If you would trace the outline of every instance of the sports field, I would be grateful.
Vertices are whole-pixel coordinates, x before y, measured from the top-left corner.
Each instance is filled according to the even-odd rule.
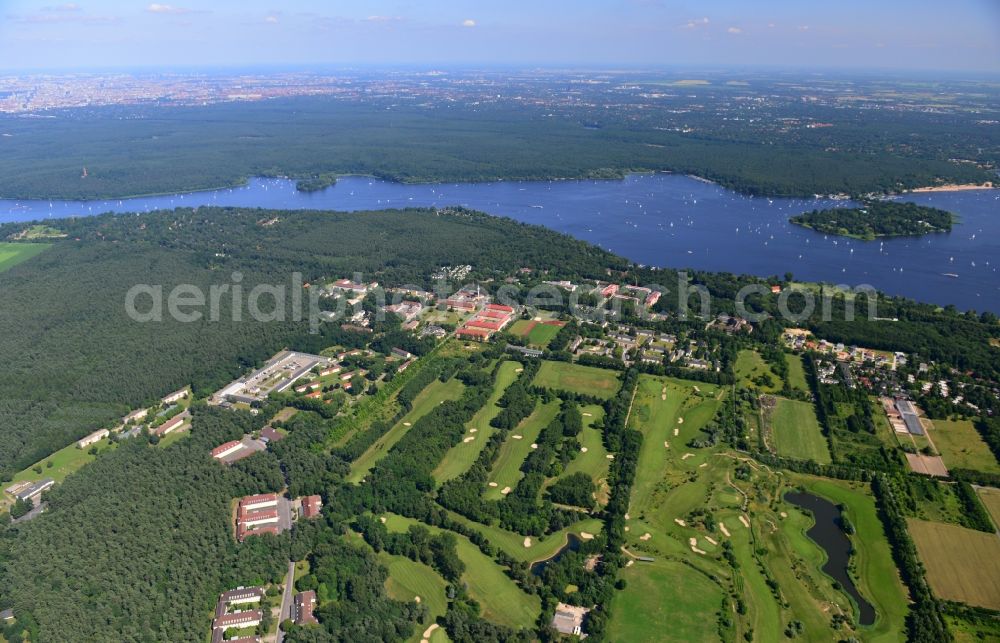
[[[495,429],[490,426],[490,421],[502,410],[496,403],[507,388],[516,380],[521,364],[514,361],[506,361],[500,366],[492,393],[484,405],[466,425],[474,439],[467,442],[460,442],[449,450],[432,474],[435,480],[441,483],[457,477],[467,471],[479,455]],[[471,433],[471,429],[476,429],[475,433]]]
[[[464,536],[455,533],[457,544],[457,554],[466,567],[461,580],[468,586],[469,593],[482,607],[484,617],[497,623],[515,628],[530,628],[541,611],[541,604],[538,596],[527,594],[516,585],[492,559],[483,554],[481,550]],[[385,524],[390,531],[404,532],[413,524],[422,524],[415,520],[389,513]],[[424,524],[433,534],[442,532],[440,528]]]
[[[946,420],[933,420],[934,429],[929,433],[948,468],[964,468],[993,473],[1000,473],[1000,466],[987,445],[973,425],[971,421],[967,420],[952,421]]]
[[[995,533],[986,533],[968,529],[955,525],[912,519],[908,519],[908,527],[926,571],[927,580],[938,597],[996,610],[1000,609],[1000,540]]]
[[[51,247],[52,244],[42,243],[18,243],[0,242],[0,273],[37,255]]]
[[[496,485],[488,487],[484,495],[487,499],[496,500],[502,497],[502,491],[506,488],[514,489],[523,475],[519,468],[532,450],[531,446],[536,440],[542,429],[550,423],[558,413],[561,404],[557,401],[546,404],[539,404],[532,413],[516,427],[510,430],[502,447],[488,479]]]
[[[822,433],[812,403],[778,398],[776,406],[771,417],[772,436],[775,448],[779,455],[826,464],[830,463],[831,459],[826,438]]]
[[[446,512],[450,518],[483,535],[496,547],[519,562],[533,562],[549,558],[565,545],[569,532],[580,536],[582,532],[597,536],[604,525],[598,518],[586,518],[560,530],[544,536],[532,538],[530,547],[524,547],[525,536],[496,525],[483,525],[449,510]]]
[[[435,378],[414,400],[411,410],[357,459],[352,464],[348,481],[357,483],[374,467],[378,460],[385,456],[396,442],[400,440],[413,423],[428,413],[437,406],[447,400],[457,400],[461,395],[465,385],[453,378],[444,383]]]
[[[617,371],[565,362],[543,361],[534,381],[534,385],[541,387],[589,395],[606,399],[611,398],[618,390],[620,383]]]

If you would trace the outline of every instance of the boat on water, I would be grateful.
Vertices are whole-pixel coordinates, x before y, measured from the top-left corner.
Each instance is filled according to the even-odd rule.
[[[958,278],[959,276],[958,274],[954,273],[942,273],[943,275],[944,276],[952,278]]]

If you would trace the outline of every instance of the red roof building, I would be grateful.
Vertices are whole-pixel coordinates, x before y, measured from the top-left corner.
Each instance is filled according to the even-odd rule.
[[[460,337],[465,337],[479,341],[484,341],[490,338],[493,333],[493,331],[477,328],[460,328],[455,334]]]
[[[498,304],[489,304],[485,307],[487,311],[500,311],[508,313],[513,313],[514,309],[509,306]]]
[[[261,610],[256,609],[222,615],[216,618],[213,623],[213,628],[225,630],[231,628],[237,628],[254,627],[260,623],[263,615]]]
[[[273,506],[277,505],[278,497],[277,493],[269,493],[265,494],[261,494],[246,496],[241,499],[240,504],[240,508],[255,509],[253,508]]]
[[[240,525],[237,531],[237,539],[242,543],[248,536],[267,534],[278,535],[280,532],[279,526],[272,524],[262,525],[251,528]]]
[[[610,284],[606,286],[601,290],[601,295],[605,297],[609,297],[617,293],[619,286],[616,284]]]
[[[477,318],[470,321],[466,324],[466,328],[481,328],[494,331],[499,331],[503,325],[498,322],[484,320],[484,319]]]
[[[322,501],[320,495],[311,495],[302,499],[302,516],[306,518],[312,518],[319,515],[322,507]]]
[[[314,590],[309,590],[296,594],[294,601],[294,612],[295,616],[294,621],[297,625],[306,625],[319,623],[313,614],[313,612],[316,602],[316,594]]]
[[[212,449],[211,454],[213,458],[221,458],[243,446],[240,441],[229,441]]]

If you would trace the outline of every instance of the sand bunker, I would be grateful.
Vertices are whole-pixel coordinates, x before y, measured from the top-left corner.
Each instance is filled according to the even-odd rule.
[[[679,435],[679,428],[674,428],[673,430],[673,434],[675,437]]]
[[[429,639],[433,632],[440,626],[436,623],[432,624],[423,632],[422,637],[424,639]]]
[[[645,532],[640,538],[640,540],[645,541],[649,540],[651,538],[651,534],[649,532]]]
[[[718,545],[717,541],[712,538],[706,535],[705,540],[713,545],[713,546]]]
[[[588,450],[588,448],[586,447],[581,447],[580,452],[582,453],[586,453]]]
[[[744,515],[741,515],[739,518],[740,522],[747,528],[750,528],[750,522],[748,518]]]
[[[634,565],[635,561],[633,560],[628,560],[625,566],[628,567]]]
[[[474,433],[478,432],[478,429],[476,428],[470,428],[469,431],[470,433]]]
[[[719,524],[719,528],[722,534],[727,537],[730,537],[731,535],[727,528],[724,524],[720,522]]]
[[[682,456],[682,460],[686,460],[689,458],[694,457],[694,454],[690,453],[686,453]]]
[[[686,527],[686,521],[682,519],[676,518],[675,517],[674,522],[680,526],[685,527]]]
[[[582,416],[587,417],[592,417],[592,414],[588,412],[584,412],[583,411]]]
[[[417,603],[421,603],[421,597],[419,596],[415,596],[413,600]]]
[[[402,425],[408,427],[413,425],[409,422],[404,422]]]
[[[594,539],[595,536],[589,532],[581,531],[579,535],[581,539],[586,540],[590,540]]]
[[[661,401],[665,401],[666,399],[666,394],[661,394]]]
[[[610,460],[614,460],[614,454],[608,454],[607,453],[606,458]]]
[[[533,449],[537,449],[538,448],[538,444],[537,443],[533,443],[529,446]]]
[[[664,447],[669,449],[670,447],[669,443],[668,441],[664,441]]]
[[[706,462],[699,465],[699,468],[704,468],[708,466],[708,463]]]
[[[470,436],[465,438],[464,438],[463,442],[466,443],[473,441],[475,438],[474,436]]]
[[[514,439],[519,440],[523,439],[523,436],[514,434],[516,435],[511,435],[511,438]]]
[[[489,482],[487,486],[494,487],[494,488],[498,486],[498,483],[494,482]]]
[[[387,522],[387,518],[383,516],[381,517],[380,518],[380,522],[384,524]]]
[[[682,417],[678,417],[678,419],[677,423],[679,424],[683,424],[684,422],[684,418]]]
[[[501,491],[501,495],[506,495],[510,493],[513,489],[509,486],[505,486]]]
[[[526,548],[530,548],[532,545],[532,541],[530,537],[525,537],[524,541],[523,542],[523,546]]]

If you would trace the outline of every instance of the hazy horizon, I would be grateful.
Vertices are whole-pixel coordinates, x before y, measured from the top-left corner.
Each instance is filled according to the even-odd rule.
[[[160,3],[87,0],[60,4],[14,0],[5,4],[0,20],[0,66],[9,71],[144,68],[299,66],[463,66],[613,68],[786,66],[791,60],[798,69],[868,69],[921,71],[1000,72],[1000,4],[989,0],[957,0],[948,5],[890,0],[880,3],[855,0],[820,6],[786,0],[750,4],[733,0],[717,0],[706,6],[666,0],[632,0],[529,3],[518,0],[495,6],[452,0],[413,4],[403,1],[370,1],[331,6],[318,0],[303,0],[281,10],[268,0],[197,0]]]

